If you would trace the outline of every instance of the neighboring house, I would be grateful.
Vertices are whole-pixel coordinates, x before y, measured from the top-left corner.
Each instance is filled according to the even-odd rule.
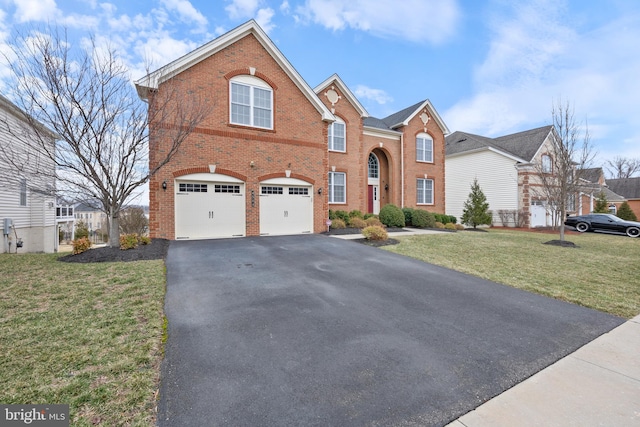
[[[2,232],[0,248],[0,253],[11,251],[15,253],[17,242],[23,242],[19,252],[43,252],[50,253],[56,251],[58,242],[58,231],[56,225],[55,186],[55,166],[52,160],[29,144],[31,133],[29,119],[19,108],[6,98],[0,95],[0,228]],[[42,135],[50,136],[50,153],[55,150],[55,135],[41,125],[40,131]],[[12,228],[4,227],[5,221],[12,224]]]
[[[609,186],[610,181],[606,180],[603,171],[601,167],[594,168],[582,169],[579,175],[581,182],[579,196],[579,202],[576,211],[576,215],[581,215],[591,213],[594,209],[597,200],[603,192],[608,202],[609,213],[616,214],[619,206],[626,200],[624,196],[620,195]]]
[[[207,95],[216,108],[186,140],[171,161],[150,180],[150,236],[172,239],[196,239],[240,236],[315,233],[326,231],[329,210],[355,210],[376,213],[387,203],[445,213],[444,136],[449,131],[431,103],[426,100],[382,119],[372,118],[337,74],[332,76],[312,90],[255,21],[249,21],[136,82],[138,93],[154,107],[154,95],[176,84],[191,82],[190,88]],[[162,131],[172,124],[151,122],[150,127],[150,166],[154,168],[158,153],[166,152],[168,142],[161,137]]]
[[[81,222],[85,224],[91,236],[97,234],[101,236],[107,232],[107,215],[103,212],[87,203],[78,203],[75,207],[74,215],[76,227]]]
[[[633,178],[613,179],[608,179],[606,183],[611,191],[625,198],[633,212],[635,213],[636,217],[640,219],[640,177],[631,177]],[[619,203],[615,205],[619,208]]]
[[[545,197],[539,178],[541,171],[553,171],[553,160],[551,143],[556,134],[550,125],[496,138],[490,138],[458,131],[446,136],[446,177],[446,213],[461,218],[464,204],[468,197],[472,183],[476,178],[486,197],[493,215],[493,225],[528,227],[544,227],[553,225],[553,210]],[[573,212],[575,207],[571,206],[569,210]]]

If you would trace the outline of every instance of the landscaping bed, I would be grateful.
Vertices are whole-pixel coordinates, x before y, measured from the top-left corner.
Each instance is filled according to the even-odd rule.
[[[146,245],[139,245],[135,248],[126,250],[112,247],[102,247],[90,249],[79,254],[72,254],[60,257],[58,261],[81,263],[114,262],[126,262],[146,260],[165,259],[168,249],[169,241],[165,239],[152,239],[150,244]]]

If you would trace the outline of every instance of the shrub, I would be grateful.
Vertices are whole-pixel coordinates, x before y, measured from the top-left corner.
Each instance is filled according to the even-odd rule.
[[[363,219],[359,217],[352,217],[349,222],[349,225],[352,227],[361,229],[366,227],[367,225],[366,221]]]
[[[122,250],[126,250],[133,249],[137,247],[139,242],[137,234],[125,234],[120,236],[120,249]]]
[[[444,228],[448,230],[456,230],[456,225],[452,223],[448,223],[444,225]]]
[[[391,204],[387,204],[381,208],[379,216],[379,220],[388,227],[405,227],[405,219],[402,210],[395,205]]]
[[[89,232],[87,224],[83,221],[81,220],[76,223],[75,237],[76,239],[87,238],[89,237]]]
[[[408,226],[413,225],[412,218],[412,217],[414,210],[413,208],[406,207],[402,209],[405,219],[405,225]]]
[[[444,229],[444,224],[440,222],[436,222],[435,224],[435,228],[442,229]]]
[[[364,214],[364,219],[366,220],[372,217],[378,217],[375,214],[371,213],[368,213]]]
[[[379,226],[368,226],[362,230],[362,234],[364,235],[367,240],[371,240],[382,241],[388,239],[388,235],[385,229]]]
[[[414,227],[427,228],[433,228],[436,222],[435,215],[425,210],[417,209],[413,213],[413,219],[412,219]]]
[[[333,211],[333,217],[330,217],[330,219],[335,220],[333,219],[338,219],[342,220],[345,224],[347,224],[349,220],[349,213],[343,210],[335,210],[337,211]]]
[[[435,220],[444,224],[453,223],[454,225],[457,221],[457,218],[454,216],[443,214],[436,213],[432,215],[436,216],[435,217]]]
[[[151,243],[151,238],[147,236],[139,236],[139,243],[143,245],[147,245]]]
[[[617,212],[617,216],[624,220],[631,221],[638,221],[637,217],[633,211],[630,207],[627,201],[624,201],[619,207]]]
[[[88,250],[91,246],[91,241],[87,238],[89,237],[84,237],[76,239],[72,242],[73,248],[73,254],[79,254]]]
[[[339,218],[336,218],[332,220],[332,223],[330,227],[332,229],[342,229],[346,228],[346,224],[345,221]]]
[[[367,218],[365,222],[366,222],[367,226],[377,226],[382,227],[384,226],[377,217],[373,216],[368,218]]]
[[[364,216],[362,212],[358,210],[353,210],[348,213],[349,218],[357,218],[364,219]]]
[[[464,225],[460,224],[454,224],[456,230],[463,230],[465,229]]]

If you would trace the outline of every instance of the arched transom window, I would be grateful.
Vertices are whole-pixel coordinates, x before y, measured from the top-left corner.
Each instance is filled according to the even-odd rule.
[[[379,163],[378,159],[376,155],[372,153],[370,153],[368,161],[368,177],[371,178],[379,178]]]
[[[235,124],[269,129],[273,129],[273,90],[266,82],[256,77],[252,76],[241,75],[233,78],[230,82],[230,123]]]

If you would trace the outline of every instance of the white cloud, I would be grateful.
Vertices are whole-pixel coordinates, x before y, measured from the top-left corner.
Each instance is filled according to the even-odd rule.
[[[23,23],[33,21],[46,21],[60,16],[61,14],[57,7],[55,0],[14,0],[13,2],[16,8],[14,17],[19,23]]]
[[[271,21],[275,13],[273,9],[269,8],[259,9],[255,19],[256,21],[265,32],[269,33],[275,26]]]
[[[507,15],[497,16],[491,26],[494,32],[486,58],[474,71],[474,94],[459,102],[443,114],[450,130],[462,130],[489,136],[495,136],[551,123],[551,104],[561,98],[569,101],[575,110],[575,117],[578,122],[587,121],[593,142],[605,158],[616,152],[639,153],[640,118],[637,114],[637,101],[640,97],[640,56],[629,54],[637,49],[637,42],[640,38],[640,14],[623,14],[596,28],[571,26],[577,21],[569,18],[562,2],[551,0],[522,5],[511,5]]]
[[[260,0],[232,0],[230,4],[224,8],[229,14],[230,19],[241,19],[252,18],[255,14],[258,9],[261,2]]]
[[[177,12],[180,18],[187,23],[194,23],[199,26],[198,31],[205,31],[208,23],[207,19],[197,10],[196,10],[189,0],[163,0],[162,4],[169,10]]]
[[[290,5],[288,1],[286,0],[284,0],[281,4],[279,8],[282,13],[286,15],[289,14],[290,10]]]
[[[306,0],[304,4],[296,9],[297,13],[296,20],[300,19],[314,22],[334,31],[350,28],[371,33],[378,36],[393,38],[397,37],[416,42],[442,43],[449,39],[455,32],[460,13],[456,1],[426,0],[378,0],[374,2],[367,0]]]
[[[370,88],[364,85],[357,85],[354,90],[354,93],[358,99],[366,99],[371,100],[381,105],[393,102],[393,98],[389,95],[383,90]]]

